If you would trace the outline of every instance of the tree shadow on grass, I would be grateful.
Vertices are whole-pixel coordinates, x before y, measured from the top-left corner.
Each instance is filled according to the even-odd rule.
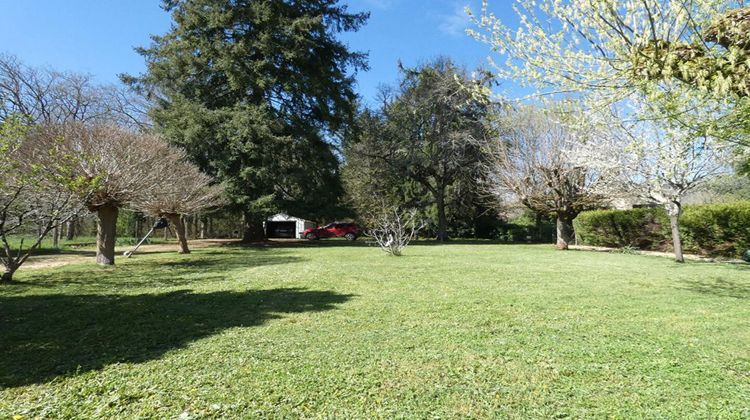
[[[328,291],[315,291],[296,288],[280,288],[267,290],[251,290],[243,292],[218,292],[202,294],[179,291],[163,294],[125,295],[53,295],[0,297],[0,355],[0,387],[12,387],[44,382],[66,374],[95,370],[119,362],[135,363],[156,359],[168,351],[184,347],[189,343],[233,327],[251,327],[261,325],[284,314],[333,310],[353,297]]]
[[[742,299],[750,299],[750,283],[743,283],[722,278],[715,278],[711,279],[691,280],[683,281],[684,285],[677,288],[703,294],[707,294],[722,297],[728,297]]]

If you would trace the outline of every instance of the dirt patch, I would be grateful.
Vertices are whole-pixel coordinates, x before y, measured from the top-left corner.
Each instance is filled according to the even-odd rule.
[[[742,260],[722,259],[712,258],[691,254],[684,254],[685,261],[686,260],[709,262],[741,263],[746,263]],[[584,251],[607,252],[624,252],[623,249],[593,246],[575,245],[577,246],[570,246],[570,249]],[[674,254],[671,252],[649,251],[643,250],[630,250],[626,252],[642,255],[657,256],[659,257],[674,258]]]
[[[74,250],[72,251],[64,251],[59,254],[50,256],[50,255],[31,256],[23,266],[23,269],[38,269],[59,267],[70,264],[81,263],[95,263],[95,252],[92,250]],[[170,252],[177,252],[180,246],[176,243],[154,244],[142,245],[137,252],[137,254],[144,254]],[[217,246],[222,246],[238,242],[236,240],[220,239],[207,239],[203,240],[192,240],[188,242],[191,249],[198,249]],[[117,257],[122,258],[123,253],[133,248],[133,246],[117,246],[116,251]]]

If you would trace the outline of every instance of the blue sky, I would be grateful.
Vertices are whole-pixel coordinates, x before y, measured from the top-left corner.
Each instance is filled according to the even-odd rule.
[[[133,47],[148,45],[150,34],[160,34],[169,30],[170,16],[160,8],[161,1],[155,0],[0,0],[0,52],[13,54],[28,64],[91,74],[102,82],[116,82],[118,73],[138,73],[144,70],[143,59],[133,51]],[[375,98],[379,84],[393,84],[398,78],[397,65],[399,58],[406,66],[412,66],[439,55],[447,55],[471,68],[486,64],[490,48],[470,38],[463,31],[470,24],[464,10],[467,5],[478,11],[480,0],[350,0],[346,2],[353,11],[371,11],[371,19],[360,32],[342,36],[352,49],[369,52],[371,71],[358,74],[358,91],[368,103]],[[509,0],[491,0],[491,9],[500,16],[512,16]]]

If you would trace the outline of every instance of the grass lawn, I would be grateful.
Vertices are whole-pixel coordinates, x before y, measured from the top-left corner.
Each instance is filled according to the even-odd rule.
[[[555,251],[549,246],[460,244],[410,247],[403,258],[388,258],[373,248],[338,242],[324,246],[261,248],[205,248],[191,255],[151,254],[120,261],[115,269],[81,265],[18,272],[19,284],[0,289],[0,418],[13,417],[240,417],[485,417],[750,418],[750,267],[695,262],[679,265],[667,259],[634,255]]]

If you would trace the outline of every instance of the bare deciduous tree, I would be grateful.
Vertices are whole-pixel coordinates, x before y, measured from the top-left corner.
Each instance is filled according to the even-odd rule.
[[[180,253],[189,253],[186,231],[182,216],[193,214],[205,209],[223,204],[223,190],[220,186],[214,185],[211,177],[201,172],[197,166],[188,161],[185,153],[181,150],[167,144],[159,139],[152,138],[153,143],[151,147],[152,152],[159,155],[159,160],[151,172],[153,183],[153,188],[148,189],[145,194],[140,194],[133,204],[136,209],[155,216],[166,217],[174,226],[180,245]]]
[[[98,216],[97,233],[97,264],[114,265],[116,228],[119,209],[147,194],[154,188],[153,169],[159,165],[158,150],[153,150],[155,144],[161,144],[162,140],[151,134],[136,133],[120,127],[108,124],[99,124],[88,126],[78,123],[69,123],[64,125],[57,125],[54,129],[59,130],[60,148],[70,154],[79,154],[87,158],[77,162],[76,173],[95,183],[94,191],[81,198],[85,207]]]
[[[417,212],[415,209],[407,210],[400,210],[395,207],[390,208],[384,207],[383,212],[374,218],[374,228],[370,233],[382,250],[388,254],[394,256],[401,256],[403,251],[425,225],[424,222],[417,221]]]
[[[501,134],[498,138],[485,140],[481,145],[485,156],[484,165],[486,176],[485,187],[490,196],[500,203],[516,202],[540,214],[555,216],[557,220],[557,248],[566,250],[574,238],[573,221],[580,212],[601,205],[602,197],[595,193],[593,187],[598,179],[595,173],[569,159],[567,153],[568,146],[579,134],[553,120],[541,110],[527,108],[498,115]]]
[[[59,136],[59,131],[46,126],[39,126],[31,128],[20,122],[20,118],[12,117],[0,123],[0,204],[0,239],[3,248],[0,257],[4,270],[0,282],[11,282],[14,274],[18,269],[40,245],[45,236],[51,231],[75,216],[80,209],[80,198],[89,194],[93,185],[90,180],[77,175],[76,168],[85,157],[58,147],[63,140]],[[37,226],[38,232],[31,245],[25,248],[22,238],[14,250],[9,242],[11,237],[22,232],[31,226]]]
[[[11,115],[19,114],[35,123],[61,123],[75,121],[89,124],[98,123],[108,123],[141,130],[150,128],[151,124],[147,114],[150,104],[145,98],[123,86],[96,84],[91,75],[66,72],[60,72],[44,68],[36,68],[25,65],[14,56],[0,54],[0,121]]]

